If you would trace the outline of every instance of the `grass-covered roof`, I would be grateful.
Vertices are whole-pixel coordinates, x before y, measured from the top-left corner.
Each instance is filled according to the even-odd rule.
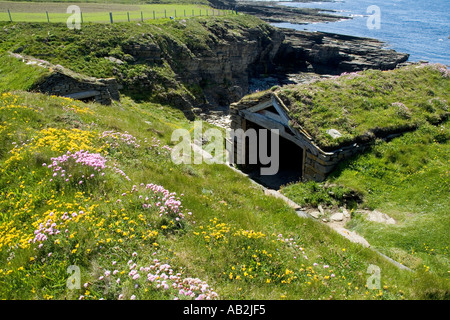
[[[324,150],[332,150],[352,143],[369,141],[375,138],[389,134],[414,129],[426,122],[437,124],[448,116],[448,102],[450,98],[450,74],[447,68],[438,64],[415,64],[390,71],[369,70],[363,72],[347,74],[306,84],[282,86],[274,91],[288,108],[292,126],[307,132],[318,146]],[[326,132],[331,129],[337,130],[342,136],[334,138]],[[265,96],[262,92],[243,99],[253,100]]]

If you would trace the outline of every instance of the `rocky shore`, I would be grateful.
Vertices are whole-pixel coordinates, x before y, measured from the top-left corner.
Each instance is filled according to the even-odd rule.
[[[323,10],[304,8],[296,8],[279,5],[271,2],[238,2],[235,7],[238,12],[254,15],[269,23],[281,23],[286,22],[296,24],[306,24],[316,22],[333,22],[344,19],[348,19],[348,17],[339,16],[335,14],[327,13]]]
[[[319,74],[337,75],[346,72],[353,72],[368,69],[375,69],[388,70],[396,68],[399,64],[407,62],[409,55],[386,49],[384,43],[375,39],[355,37],[321,32],[307,32],[288,29],[281,29],[286,38],[281,46],[275,61],[280,63],[283,67],[285,72],[313,72]]]
[[[384,43],[376,39],[355,37],[330,33],[301,31],[289,29],[271,27],[276,30],[271,36],[274,48],[279,48],[275,56],[271,56],[269,60],[260,62],[271,67],[269,72],[263,73],[259,68],[253,68],[248,80],[249,84],[242,93],[245,94],[267,89],[276,85],[296,84],[310,82],[322,77],[327,77],[347,72],[354,72],[371,69],[391,70],[407,62],[409,55],[386,49]],[[289,22],[295,24],[304,24],[316,22],[333,22],[348,18],[332,14],[324,13],[316,9],[293,8],[279,5],[273,2],[255,2],[216,0],[210,0],[212,6],[234,8],[239,12],[256,16],[269,23]],[[214,107],[208,111],[204,109],[196,114],[219,126],[227,126],[227,111],[222,108]],[[298,2],[310,2],[307,0]],[[252,39],[247,39],[252,43]]]
[[[325,10],[302,8],[297,8],[289,7],[277,4],[277,2],[261,1],[245,1],[223,0],[209,0],[211,5],[218,8],[230,8],[234,9],[238,12],[256,16],[269,23],[276,23],[287,22],[295,24],[306,24],[314,22],[334,22],[343,19],[348,19],[348,17],[339,16],[331,13],[334,11],[329,11],[329,13]],[[312,2],[312,0],[304,0],[302,1],[295,1],[298,2]]]

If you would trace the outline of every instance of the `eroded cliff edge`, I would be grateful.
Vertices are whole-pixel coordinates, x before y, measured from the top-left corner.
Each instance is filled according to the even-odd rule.
[[[291,83],[287,73],[300,73],[336,74],[372,68],[390,69],[407,60],[408,55],[382,49],[383,44],[375,40],[316,33],[310,33],[276,28],[255,17],[243,15],[174,20],[163,24],[132,23],[107,25],[86,25],[79,31],[73,31],[58,25],[14,23],[0,25],[0,33],[3,49],[49,61],[88,76],[101,77],[115,77],[123,88],[121,92],[138,100],[148,100],[160,102],[182,109],[191,118],[193,108],[206,109],[210,107],[227,106],[249,93],[249,81],[254,78],[274,77],[281,83]]]

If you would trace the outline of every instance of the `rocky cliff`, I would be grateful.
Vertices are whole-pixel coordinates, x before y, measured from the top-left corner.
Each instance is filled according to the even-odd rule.
[[[93,77],[107,78],[114,77],[123,88],[122,92],[137,100],[156,101],[182,109],[191,118],[193,108],[207,109],[211,106],[227,106],[249,93],[249,81],[255,78],[274,79],[274,83],[266,85],[284,84],[288,74],[314,73],[319,74],[334,74],[371,68],[382,69],[391,69],[407,59],[407,55],[381,49],[383,44],[375,40],[318,33],[310,33],[276,28],[255,17],[244,15],[229,15],[227,16],[171,20],[161,24],[131,23],[106,25],[100,24],[87,24],[79,31],[68,30],[64,25],[31,24],[17,23],[0,28],[1,48],[61,65],[78,73]]]
[[[376,69],[387,70],[394,69],[398,65],[408,60],[409,55],[404,53],[399,53],[393,50],[384,49],[384,43],[375,39],[354,37],[350,36],[318,32],[306,32],[287,29],[283,29],[286,39],[278,52],[276,62],[288,72],[312,72],[320,74],[327,74],[336,75],[345,72],[350,72],[359,71],[367,69]]]
[[[238,100],[248,92],[249,78],[274,72],[275,68],[274,60],[284,40],[284,34],[279,30],[270,26],[255,18],[247,17],[249,23],[237,23],[238,19],[245,21],[241,16],[229,19],[205,20],[194,21],[182,20],[172,22],[170,27],[177,30],[177,36],[173,37],[173,32],[165,34],[146,33],[129,39],[126,43],[122,43],[121,48],[129,61],[126,66],[122,65],[116,67],[116,75],[124,81],[130,93],[148,90],[156,92],[158,97],[186,110],[196,107],[226,105]],[[131,77],[126,73],[129,67],[135,68],[140,65],[145,69]],[[165,76],[156,70],[165,69]],[[197,33],[191,32],[194,24]],[[157,88],[161,83],[164,88]]]
[[[167,63],[174,76],[166,78],[151,77],[152,69],[133,80],[129,86],[139,90],[154,88],[155,83],[164,83],[165,87],[173,90],[160,90],[161,98],[176,106],[186,108],[212,106],[226,106],[249,93],[249,80],[253,78],[263,78],[268,76],[279,79],[281,84],[288,73],[309,73],[333,75],[368,69],[392,69],[408,59],[408,55],[391,50],[383,49],[384,44],[379,40],[323,33],[315,33],[276,28],[264,23],[255,23],[251,25],[239,24],[226,19],[213,21],[200,21],[201,35],[190,34],[186,21],[177,21],[173,23],[183,35],[181,40],[168,35],[138,37],[122,45],[123,51],[131,56],[135,64],[145,64],[151,66]]]

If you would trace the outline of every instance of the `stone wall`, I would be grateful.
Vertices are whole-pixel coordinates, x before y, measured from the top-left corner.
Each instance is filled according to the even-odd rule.
[[[110,105],[113,100],[120,100],[117,81],[113,78],[105,79],[78,79],[57,71],[54,72],[42,82],[36,86],[35,90],[46,94],[70,97],[74,99],[91,99],[99,103],[106,105]]]
[[[311,180],[320,182],[325,180],[328,175],[335,169],[339,162],[365,150],[369,144],[355,144],[337,149],[330,152],[326,152],[322,150],[309,138],[297,131],[294,139],[296,144],[303,149],[303,159],[298,159],[299,166],[302,166],[303,180]],[[241,129],[246,130],[248,126],[247,121],[241,114],[240,111],[251,107],[265,101],[270,101],[271,95],[270,93],[253,100],[241,100],[240,102],[231,104],[230,109],[231,122],[230,127],[233,130]],[[237,147],[243,141],[239,141],[239,137],[235,137],[235,141],[228,141],[229,144],[234,142],[234,150],[227,150],[234,153],[234,164],[236,164],[241,148]],[[288,128],[292,131],[296,129]]]
[[[339,149],[332,152],[324,152],[319,149],[305,149],[305,158],[303,174],[303,180],[313,180],[319,182],[325,180],[327,176],[331,173],[342,160],[347,159],[356,154],[364,151],[367,147],[367,145],[362,145],[354,144],[354,145]]]
[[[115,78],[108,78],[104,79],[100,78],[88,77],[77,73],[60,65],[54,65],[47,61],[15,53],[10,53],[11,56],[21,60],[28,65],[33,65],[47,69],[51,72],[32,87],[33,91],[45,93],[50,95],[63,96],[81,100],[88,99],[106,105],[110,105],[113,100],[120,101],[119,86]]]

